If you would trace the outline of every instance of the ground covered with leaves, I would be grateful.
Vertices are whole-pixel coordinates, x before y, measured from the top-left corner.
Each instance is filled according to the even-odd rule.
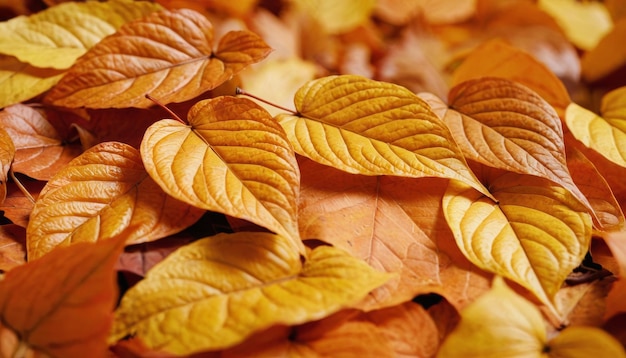
[[[0,0],[0,225],[0,357],[296,357],[327,356],[384,357],[626,357],[626,224],[623,213],[626,195],[626,1],[522,0],[411,0],[298,0],[16,1]]]

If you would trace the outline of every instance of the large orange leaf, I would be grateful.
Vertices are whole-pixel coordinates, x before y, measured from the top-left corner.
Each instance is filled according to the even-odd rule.
[[[296,152],[321,163],[352,173],[367,175],[391,175],[411,177],[439,177],[456,179],[468,183],[486,195],[490,195],[468,168],[460,151],[446,126],[430,109],[427,103],[405,88],[389,83],[380,82],[353,75],[326,77],[309,82],[297,91],[294,101],[298,112],[294,115],[281,114],[277,116]]]
[[[56,84],[63,75],[63,71],[46,68],[38,68],[19,61],[16,57],[0,55],[0,108],[28,100],[46,91]]]
[[[392,177],[374,177],[349,174],[305,159],[299,161],[302,174],[302,186],[299,205],[299,224],[302,237],[322,240],[349,252],[354,256],[362,259],[376,269],[400,274],[370,295],[364,307],[371,309],[398,304],[410,300],[416,295],[434,292],[442,295],[457,308],[461,308],[488,288],[489,281],[481,275],[480,270],[467,261],[459,251],[441,210],[441,201],[447,185],[447,180],[436,178],[415,179]]]
[[[566,188],[591,210],[591,206],[586,198],[575,185],[567,168],[562,126],[559,118],[552,107],[535,93],[524,86],[503,78],[484,77],[464,82],[454,87],[449,94],[449,102],[450,110],[439,100],[429,95],[427,99],[435,111],[443,118],[466,157],[488,166],[518,173],[534,175],[548,179]]]
[[[606,94],[602,99],[601,112],[600,116],[586,109],[575,103],[571,103],[567,108],[565,120],[568,128],[575,138],[586,146],[599,153],[612,162],[626,168],[626,87],[621,87]]]
[[[291,239],[296,247],[303,249],[298,232],[296,215],[297,211],[296,203],[299,187],[299,173],[295,156],[282,129],[265,110],[253,102],[244,98],[228,97],[219,97],[199,102],[188,113],[189,126],[174,120],[161,120],[147,129],[141,145],[141,153],[147,172],[170,195],[197,207],[219,212],[253,222]]]
[[[543,357],[580,358],[595,356],[623,358],[626,354],[620,343],[606,332],[594,327],[569,327],[560,332],[556,337],[549,339],[546,331],[546,327],[539,311],[533,304],[517,294],[505,284],[503,279],[499,278],[494,281],[492,290],[481,297],[461,312],[462,319],[460,323],[444,342],[437,356],[441,358],[464,357],[482,357],[489,358],[512,357]]]
[[[271,51],[261,38],[252,33],[243,31],[227,33],[220,41],[217,50],[213,53],[213,26],[203,15],[188,9],[162,11],[124,25],[114,34],[104,39],[82,56],[46,97],[47,101],[58,106],[99,108],[148,107],[154,104],[143,96],[148,93],[165,103],[180,102],[193,98],[223,83],[246,66],[264,58]]]
[[[14,158],[15,152],[15,147],[13,142],[7,131],[0,126],[0,205],[4,202],[7,192],[7,187],[8,173],[11,167]]]
[[[221,234],[200,240],[179,249],[149,271],[145,278],[126,293],[117,312],[112,337],[114,341],[130,334],[142,339],[150,349],[157,348],[178,354],[188,354],[205,350],[226,348],[241,342],[253,333],[277,324],[292,325],[319,319],[357,303],[370,291],[385,282],[390,276],[371,269],[363,262],[340,250],[327,246],[321,246],[311,251],[305,262],[301,262],[299,253],[293,250],[289,240],[271,233],[240,232],[235,234]]]
[[[79,56],[106,36],[114,33],[116,29],[127,22],[161,9],[159,5],[148,2],[125,1],[96,2],[91,4],[81,3],[66,3],[51,7],[28,17],[22,16],[0,23],[0,53],[15,56],[22,62],[41,68],[65,69],[70,67]]]
[[[466,257],[472,262],[483,269],[508,278],[527,288],[548,306],[553,307],[553,298],[571,271],[581,263],[589,247],[591,238],[591,220],[584,207],[565,189],[539,177],[502,172],[487,173],[485,179],[499,203],[494,203],[468,187],[457,182],[451,182],[443,199],[443,206],[446,219],[454,233],[457,244]]]
[[[17,104],[5,108],[0,114],[0,124],[6,131],[14,142],[16,150],[13,170],[40,180],[49,180],[59,170],[82,152],[82,148],[78,145],[64,143],[62,138],[42,113],[29,106]]]
[[[179,231],[192,224],[202,215],[203,211],[181,202],[165,194],[144,170],[139,152],[134,148],[121,143],[107,142],[93,147],[74,160],[47,183],[39,197],[32,212],[27,230],[27,243],[29,260],[40,257],[57,246],[83,241],[91,242],[119,236],[124,236],[129,244],[158,239]]]
[[[123,247],[123,240],[108,240],[97,243],[81,243],[70,247],[60,248],[40,259],[15,268],[6,274],[0,284],[0,354],[4,357],[15,356],[16,352],[22,352],[23,356],[80,357],[88,353],[90,357],[107,357],[107,345],[106,338],[111,327],[113,316],[113,310],[117,297],[117,286],[113,267]]]

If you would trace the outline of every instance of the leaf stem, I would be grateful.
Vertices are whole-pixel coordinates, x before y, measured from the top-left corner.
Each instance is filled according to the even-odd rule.
[[[250,97],[257,100],[274,107],[290,113],[294,115],[295,115],[299,114],[297,112],[291,109],[275,104],[264,99],[249,93],[242,89],[238,87],[236,89],[236,94],[238,95],[242,95]]]
[[[158,100],[150,95],[151,94],[146,94],[145,97],[163,109],[167,112],[175,119],[185,125],[189,124],[182,119],[175,113]]]
[[[10,176],[15,183],[23,194],[34,204],[35,200],[25,187],[23,185],[17,178],[14,173],[12,169],[9,169],[9,172]]]

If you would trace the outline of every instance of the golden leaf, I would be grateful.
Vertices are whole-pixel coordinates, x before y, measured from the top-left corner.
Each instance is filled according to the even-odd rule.
[[[588,147],[599,153],[612,162],[626,168],[626,87],[621,87],[606,94],[602,99],[601,111],[602,117],[586,109],[575,103],[571,103],[566,112],[565,120],[568,127],[574,137]]]
[[[375,6],[375,0],[362,0],[358,2],[326,0],[291,0],[294,4],[301,12],[310,16],[317,22],[324,33],[331,34],[335,34],[347,32],[368,21],[369,17]]]
[[[327,246],[320,246],[312,251],[303,265],[300,256],[287,239],[268,233],[241,232],[234,234],[223,234],[199,240],[176,251],[148,272],[145,279],[128,291],[117,310],[112,339],[117,340],[130,333],[141,339],[151,348],[157,348],[178,354],[188,354],[205,350],[226,348],[241,342],[253,333],[277,324],[294,325],[322,318],[358,302],[370,291],[387,280],[389,275],[376,272],[361,261],[340,250]]]
[[[588,82],[595,82],[607,77],[619,70],[623,66],[626,61],[626,48],[622,46],[624,38],[626,38],[626,18],[622,18],[616,22],[614,28],[604,37],[600,40],[596,47],[587,52],[582,56],[581,63],[581,73],[583,78]]]
[[[33,209],[27,229],[27,247],[29,260],[40,257],[57,246],[84,241],[90,242],[124,236],[129,244],[154,240],[179,231],[194,223],[202,215],[203,211],[183,203],[165,194],[144,170],[139,152],[134,148],[122,143],[108,142],[93,147],[75,159],[48,182],[42,191]]]
[[[17,58],[9,56],[0,56],[0,108],[28,100],[46,91],[56,84],[61,78],[64,72],[63,71],[44,68],[38,68],[19,61]]]
[[[115,240],[108,240],[97,243],[81,243],[70,247],[60,248],[40,259],[15,268],[8,272],[0,284],[0,353],[11,352],[10,356],[28,349],[38,357],[81,357],[88,351],[89,357],[100,358],[108,357],[106,339],[112,323],[113,311],[117,296],[116,278],[113,267],[123,247],[123,241]]]
[[[193,98],[222,84],[246,66],[264,58],[270,50],[261,38],[250,32],[240,31],[227,33],[220,41],[217,50],[213,53],[213,27],[205,17],[192,10],[182,9],[171,11],[162,11],[124,25],[114,34],[104,39],[82,56],[47,96],[46,100],[55,105],[70,107],[111,108],[136,107],[146,108],[154,104],[143,96],[148,93],[165,103],[180,102]]]
[[[440,177],[460,180],[469,184],[486,195],[491,196],[469,169],[461,153],[447,127],[430,109],[427,103],[405,88],[389,83],[379,82],[353,75],[326,77],[309,82],[296,93],[295,100],[298,115],[281,114],[277,116],[296,152],[323,164],[351,173],[367,175],[390,175],[412,177]]]
[[[11,138],[7,132],[0,126],[0,205],[4,202],[7,192],[7,187],[8,173],[11,167],[15,153],[15,147]]]
[[[41,68],[67,69],[74,63],[76,59],[107,35],[114,33],[116,29],[125,23],[161,9],[160,5],[148,2],[124,1],[115,1],[88,3],[66,3],[54,6],[28,17],[22,16],[0,23],[0,53],[15,56],[22,62]]]
[[[607,332],[595,327],[571,326],[564,330],[549,342],[548,347],[549,357],[580,358],[587,358],[591,356],[603,357],[622,358],[626,357],[626,353],[621,343]]]
[[[295,246],[303,250],[298,232],[296,215],[297,211],[296,203],[299,187],[299,173],[295,156],[282,129],[267,112],[253,102],[244,98],[228,97],[219,97],[198,102],[188,113],[189,126],[174,120],[162,120],[149,127],[141,144],[141,153],[147,172],[171,196],[200,208],[219,212],[253,222],[291,239]]]
[[[591,220],[585,209],[568,191],[541,178],[513,173],[497,173],[487,180],[492,193],[499,203],[494,203],[473,190],[457,182],[451,182],[443,199],[443,208],[446,219],[452,230],[458,246],[467,258],[480,268],[508,278],[527,288],[548,306],[553,306],[552,300],[570,272],[581,263],[589,247],[591,236]]]

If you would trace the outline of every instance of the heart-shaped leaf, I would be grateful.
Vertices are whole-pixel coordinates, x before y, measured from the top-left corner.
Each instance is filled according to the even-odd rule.
[[[492,172],[486,180],[498,204],[486,198],[481,198],[480,194],[457,182],[451,182],[443,199],[443,208],[446,219],[452,229],[458,246],[468,259],[481,268],[510,279],[527,288],[546,304],[552,306],[552,300],[570,272],[581,263],[589,247],[591,236],[591,220],[585,209],[567,190],[544,179],[537,177],[512,173]]]
[[[427,103],[405,88],[389,83],[379,82],[353,75],[326,77],[309,82],[298,90],[294,101],[299,115],[282,114],[277,116],[296,152],[323,164],[349,172],[367,175],[391,175],[411,177],[440,177],[460,180],[469,184],[486,195],[490,195],[468,168],[460,151],[446,126],[430,109]]]
[[[8,173],[11,167],[14,158],[15,152],[15,147],[11,138],[7,132],[0,126],[0,205],[4,202],[7,192],[7,185]]]
[[[190,354],[195,352],[225,348],[237,344],[255,332],[278,324],[293,325],[320,319],[358,302],[370,291],[387,280],[390,275],[377,272],[363,262],[340,250],[327,246],[320,246],[310,252],[305,263],[300,262],[300,254],[293,250],[291,242],[283,237],[269,233],[240,232],[233,234],[221,234],[200,240],[179,249],[149,271],[145,278],[126,293],[117,312],[111,339],[117,340],[129,334],[142,339],[148,347],[160,349],[178,354]]]
[[[48,182],[42,191],[32,211],[27,231],[27,243],[29,260],[42,256],[57,246],[82,241],[91,242],[121,236],[125,236],[128,243],[136,243],[154,240],[179,231],[194,223],[204,212],[166,195],[144,170],[139,152],[129,145],[113,142],[106,142],[93,147],[75,159]]]
[[[299,186],[299,173],[295,156],[282,129],[265,110],[248,99],[232,97],[219,97],[199,102],[188,113],[189,126],[174,120],[162,120],[147,128],[141,146],[141,154],[147,171],[156,182],[170,195],[197,207],[226,214],[253,222],[291,239],[296,247],[303,250],[298,231],[296,215],[297,209],[296,203]]]
[[[250,32],[243,31],[227,33],[221,40],[215,53],[213,51],[213,26],[203,15],[187,8],[170,11],[162,11],[124,25],[114,34],[104,39],[82,56],[46,97],[47,101],[58,106],[99,108],[148,107],[154,104],[143,96],[149,93],[164,103],[181,102],[195,97],[222,84],[246,66],[262,59],[269,54],[270,49],[261,38]]]

